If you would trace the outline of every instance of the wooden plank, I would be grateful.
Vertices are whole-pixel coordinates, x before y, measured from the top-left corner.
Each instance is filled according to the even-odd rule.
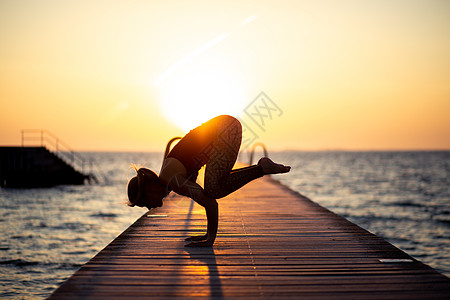
[[[185,248],[184,238],[190,235],[201,234],[206,230],[206,221],[203,209],[185,197],[170,196],[163,207],[145,214],[77,272],[51,295],[49,299],[91,299],[168,298],[181,297],[188,299],[203,297],[218,299],[227,298],[263,298],[282,299],[286,298],[319,299],[450,299],[450,279],[411,257],[387,242],[294,192],[270,178],[263,178],[249,184],[235,193],[219,201],[220,209],[219,233],[214,248]],[[383,263],[382,259],[402,259],[410,262]]]

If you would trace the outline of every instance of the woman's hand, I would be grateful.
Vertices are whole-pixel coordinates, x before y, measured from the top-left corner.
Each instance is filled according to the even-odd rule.
[[[196,242],[194,241],[184,246],[187,247],[212,247],[214,243],[214,241],[208,240],[208,239],[204,241],[198,241]]]
[[[185,239],[185,241],[202,241],[207,240],[207,234],[199,236],[192,236]]]

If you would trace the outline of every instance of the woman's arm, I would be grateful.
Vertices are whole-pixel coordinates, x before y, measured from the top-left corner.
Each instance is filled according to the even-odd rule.
[[[171,186],[172,190],[179,194],[192,198],[197,203],[205,208],[207,219],[207,234],[202,237],[196,237],[187,239],[193,241],[190,243],[185,246],[192,247],[207,247],[212,246],[215,240],[217,234],[218,224],[218,204],[216,200],[212,198],[207,195],[202,187],[196,183],[188,180],[185,176],[181,175],[176,175],[176,178],[172,178],[171,182]]]
[[[217,234],[218,226],[218,205],[217,200],[209,198],[213,201],[208,202],[208,205],[205,207],[207,219],[207,229],[206,240],[195,241],[195,237],[191,243],[187,244],[186,247],[209,247],[213,246]],[[204,239],[204,237],[201,238]]]

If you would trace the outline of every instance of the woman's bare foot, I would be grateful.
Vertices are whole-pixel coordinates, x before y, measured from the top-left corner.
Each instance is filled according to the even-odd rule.
[[[258,165],[262,167],[264,175],[265,174],[271,174],[286,173],[290,171],[291,167],[289,166],[285,166],[281,164],[278,164],[274,162],[270,159],[266,157],[262,157],[258,162]]]

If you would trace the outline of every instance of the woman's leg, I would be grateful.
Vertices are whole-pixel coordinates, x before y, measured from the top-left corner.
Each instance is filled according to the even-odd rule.
[[[218,135],[212,146],[209,159],[206,165],[205,176],[205,192],[211,197],[217,199],[224,197],[240,188],[249,182],[264,175],[262,166],[257,165],[246,167],[245,168],[232,170],[237,158],[242,137],[242,130],[240,122],[234,118],[229,121],[225,122],[218,127]]]

